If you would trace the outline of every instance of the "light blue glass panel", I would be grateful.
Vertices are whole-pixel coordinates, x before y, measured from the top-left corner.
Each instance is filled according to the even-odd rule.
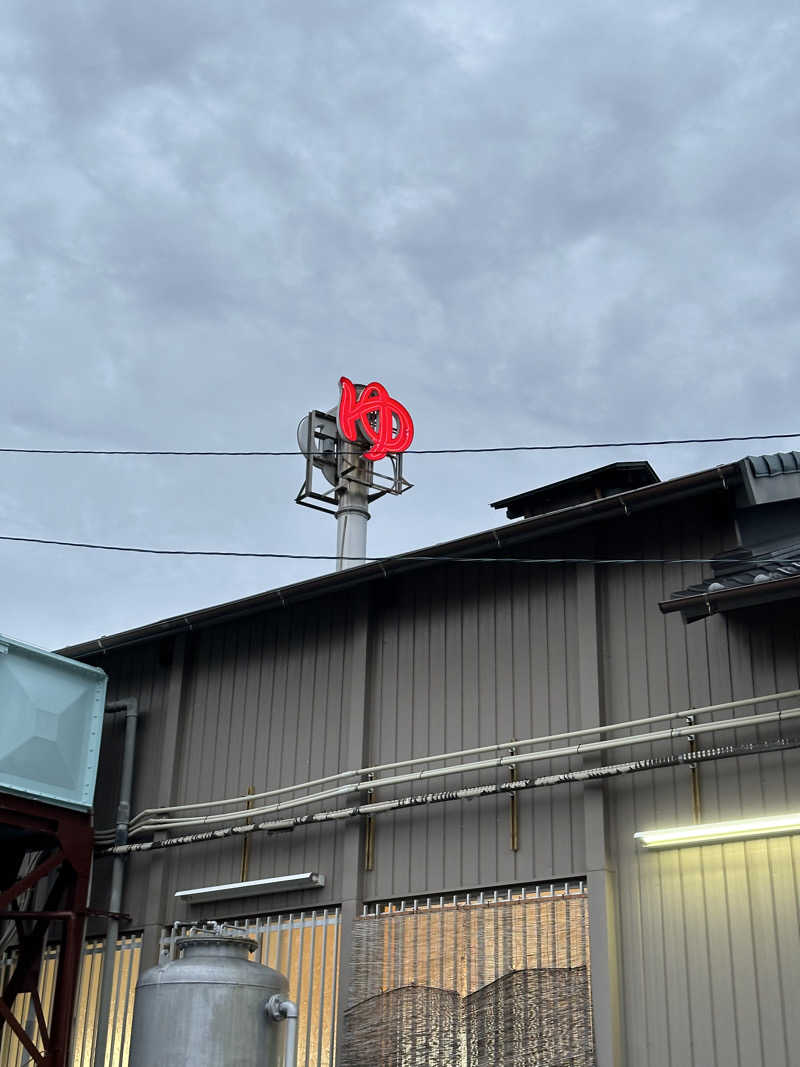
[[[0,790],[21,794],[76,808],[89,809],[93,802],[107,681],[107,676],[102,670],[58,655],[28,646],[0,635]]]

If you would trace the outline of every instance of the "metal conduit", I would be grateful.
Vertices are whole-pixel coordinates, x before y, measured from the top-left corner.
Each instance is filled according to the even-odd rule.
[[[744,698],[707,706],[626,721],[520,740],[511,740],[500,743],[397,761],[338,773],[313,780],[255,794],[164,808],[144,809],[131,820],[131,831],[140,828],[153,815],[157,816],[180,811],[190,811],[240,803],[249,803],[347,779],[397,768],[413,766],[515,747],[519,748],[582,736],[619,731],[645,725],[749,706],[800,696],[800,688],[751,698]],[[332,791],[324,796],[338,795]],[[96,836],[104,836],[102,831]]]
[[[709,732],[723,731],[800,717],[800,707],[701,724],[696,723],[621,738],[585,743],[537,752],[502,756],[492,759],[427,770],[350,784],[314,794],[248,810],[249,817],[274,813],[359,792],[369,791],[379,788],[499,767],[599,752],[621,747],[629,747]],[[240,818],[243,813],[233,812],[193,818],[160,821],[156,820],[137,827],[136,833],[201,825],[215,825]]]
[[[693,724],[621,738],[586,743],[538,752],[517,754],[464,764],[362,782],[246,811],[248,818],[283,811],[334,798],[384,787],[506,766],[513,767],[521,763],[555,759],[600,752],[615,748],[633,746],[710,732],[723,731],[796,718],[800,715],[800,707],[774,712],[701,724]],[[191,819],[157,821],[138,827],[138,833],[156,830],[166,830],[199,825],[213,825],[241,818],[243,813],[234,812]]]
[[[486,796],[557,785],[602,780],[639,772],[774,752],[800,749],[800,737],[780,737],[772,740],[724,746],[673,755],[645,759],[530,778],[417,795],[268,822],[243,824],[172,838],[121,845],[100,850],[99,855],[115,855],[154,851],[217,840],[236,835],[258,832],[288,832],[305,825],[337,821],[412,807]]]
[[[111,1007],[113,991],[114,967],[119,929],[119,914],[121,910],[125,869],[125,853],[117,853],[114,858],[109,901],[109,913],[103,955],[100,998],[97,1017],[96,1033],[95,1062],[100,1065],[105,1065]],[[125,717],[124,745],[115,837],[117,845],[123,845],[127,842],[134,767],[138,713],[138,701],[134,698],[106,703],[106,714],[124,711]]]

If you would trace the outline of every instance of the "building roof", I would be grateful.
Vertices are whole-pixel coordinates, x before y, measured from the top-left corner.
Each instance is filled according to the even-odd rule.
[[[670,600],[659,605],[664,613],[681,610],[687,623],[714,613],[800,595],[800,540],[757,550],[744,548],[722,555],[712,565],[713,575],[706,580],[673,593]]]
[[[143,642],[307,600],[398,574],[432,566],[444,558],[501,555],[516,545],[555,533],[596,523],[626,517],[694,495],[730,489],[741,481],[740,462],[734,462],[662,482],[657,482],[608,497],[601,497],[492,529],[411,552],[397,555],[256,594],[252,596],[171,617],[112,635],[100,637],[61,649],[60,654],[76,658],[84,658],[113,649]]]
[[[660,607],[663,612],[681,611],[687,623],[715,613],[800,596],[800,509],[800,452],[791,452],[747,457],[741,461],[741,488],[737,495],[737,520],[741,548],[722,554],[711,564],[713,574],[704,581],[674,592]]]
[[[660,479],[648,461],[628,461],[613,463],[491,503],[491,507],[498,509],[506,508],[508,519],[528,518],[573,506],[577,504],[658,483]]]
[[[774,477],[783,475],[800,473],[800,452],[796,451],[757,456],[750,456],[746,458],[746,462],[753,476],[757,478],[764,477]]]
[[[800,575],[800,540],[796,543],[757,553],[747,549],[741,549],[734,553],[726,554],[712,564],[714,575],[705,581],[690,586],[685,589],[672,594],[672,598],[677,598],[762,584],[774,580]]]

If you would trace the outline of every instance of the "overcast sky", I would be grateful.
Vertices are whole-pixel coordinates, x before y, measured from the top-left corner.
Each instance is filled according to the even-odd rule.
[[[0,118],[3,140],[0,252],[0,447],[236,449],[294,448],[296,423],[307,410],[336,403],[338,376],[381,381],[413,412],[419,448],[800,431],[797,397],[800,237],[800,15],[796,0],[586,0],[269,0],[164,0],[144,2],[5,0],[0,37]],[[298,459],[75,458],[1,455],[0,534],[151,546],[302,552],[334,551],[334,520],[294,505],[304,466]],[[7,543],[0,546],[1,632],[43,647],[58,647],[323,573],[326,563],[156,558]],[[376,504],[369,532],[369,553],[391,555],[504,522],[489,501],[616,459],[647,458],[664,478],[788,444],[765,443],[470,458],[408,457],[412,493]]]

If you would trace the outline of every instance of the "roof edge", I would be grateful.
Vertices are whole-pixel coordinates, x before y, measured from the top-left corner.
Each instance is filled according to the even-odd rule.
[[[660,611],[665,614],[681,611],[690,622],[736,606],[745,606],[761,604],[800,595],[800,574],[755,585],[740,586],[671,599],[659,603]]]
[[[639,511],[714,489],[729,489],[741,477],[740,462],[736,461],[695,473],[573,506],[421,549],[320,576],[237,600],[174,616],[125,631],[58,649],[59,654],[78,659],[105,653],[111,650],[226,621],[360,585],[373,580],[434,565],[443,556],[469,556],[480,550],[494,553],[519,542],[618,516],[629,516]]]

